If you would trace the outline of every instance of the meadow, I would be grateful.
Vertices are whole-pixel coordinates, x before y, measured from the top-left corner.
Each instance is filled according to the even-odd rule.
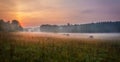
[[[88,39],[83,39],[67,38],[44,36],[37,36],[32,34],[24,33],[9,33],[3,32],[5,33],[0,33],[0,62],[120,62],[120,40],[106,40]]]

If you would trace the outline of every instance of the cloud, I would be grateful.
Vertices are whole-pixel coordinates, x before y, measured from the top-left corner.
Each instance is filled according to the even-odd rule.
[[[81,11],[81,13],[86,14],[94,13],[96,11],[92,10],[88,9],[89,10],[85,10]]]
[[[1,0],[0,3],[0,12],[7,12],[17,10],[15,9],[16,3],[14,1],[10,0]]]
[[[119,8],[120,4],[119,5],[120,1],[120,0],[0,0],[0,18],[14,18],[12,17],[17,15],[14,13],[19,13],[18,16],[20,15],[21,16],[25,16],[23,17],[30,21],[29,23],[32,23],[29,25],[32,25],[33,19],[37,20],[37,21],[33,23],[36,24],[40,22],[44,23],[50,21],[48,22],[54,23],[55,21],[59,23],[59,22],[64,23],[65,21],[63,20],[66,20],[66,22],[70,22],[77,23],[82,22],[80,23],[90,22],[94,20],[120,20],[120,6]],[[39,21],[39,20],[43,20],[44,21]],[[24,21],[26,21],[25,19]]]

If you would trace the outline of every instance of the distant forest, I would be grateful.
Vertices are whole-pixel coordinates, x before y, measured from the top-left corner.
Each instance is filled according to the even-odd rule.
[[[0,32],[9,32],[22,31],[23,29],[23,28],[17,20],[12,20],[11,22],[9,21],[5,22],[5,21],[1,19],[0,22]]]
[[[59,25],[61,26],[55,25],[51,25],[47,24],[43,25],[40,26],[40,30],[43,32],[56,32],[69,33],[120,33],[120,21],[115,21],[117,22],[100,22],[96,23],[82,24],[75,24],[73,25],[68,23],[67,25]]]

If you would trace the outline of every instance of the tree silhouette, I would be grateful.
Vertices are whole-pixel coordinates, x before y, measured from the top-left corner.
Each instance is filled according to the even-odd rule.
[[[0,22],[0,31],[4,31],[8,32],[15,31],[22,31],[23,29],[19,22],[16,20],[12,20],[12,23],[9,22],[11,21],[5,22],[5,21],[1,19]]]
[[[54,25],[56,26],[50,25],[41,25],[40,28],[41,31],[50,32],[54,32],[56,29],[58,32],[62,32],[73,33],[116,33],[120,32],[120,21],[112,22],[111,21],[107,22],[106,21],[104,22],[92,23],[77,25],[73,25],[68,23],[67,25],[62,25],[64,26],[60,25],[62,26]]]
[[[21,31],[22,31],[22,28],[20,24],[17,20],[12,20],[12,23],[11,24],[14,31],[18,31],[16,30]]]

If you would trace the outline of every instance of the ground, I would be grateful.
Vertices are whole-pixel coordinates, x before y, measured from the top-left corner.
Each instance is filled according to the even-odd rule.
[[[5,33],[0,33],[0,62],[120,62],[120,53],[119,55],[120,49],[120,40],[105,40],[87,39],[77,39],[71,38],[53,37],[37,35],[38,36],[28,33],[7,33],[3,32]]]

